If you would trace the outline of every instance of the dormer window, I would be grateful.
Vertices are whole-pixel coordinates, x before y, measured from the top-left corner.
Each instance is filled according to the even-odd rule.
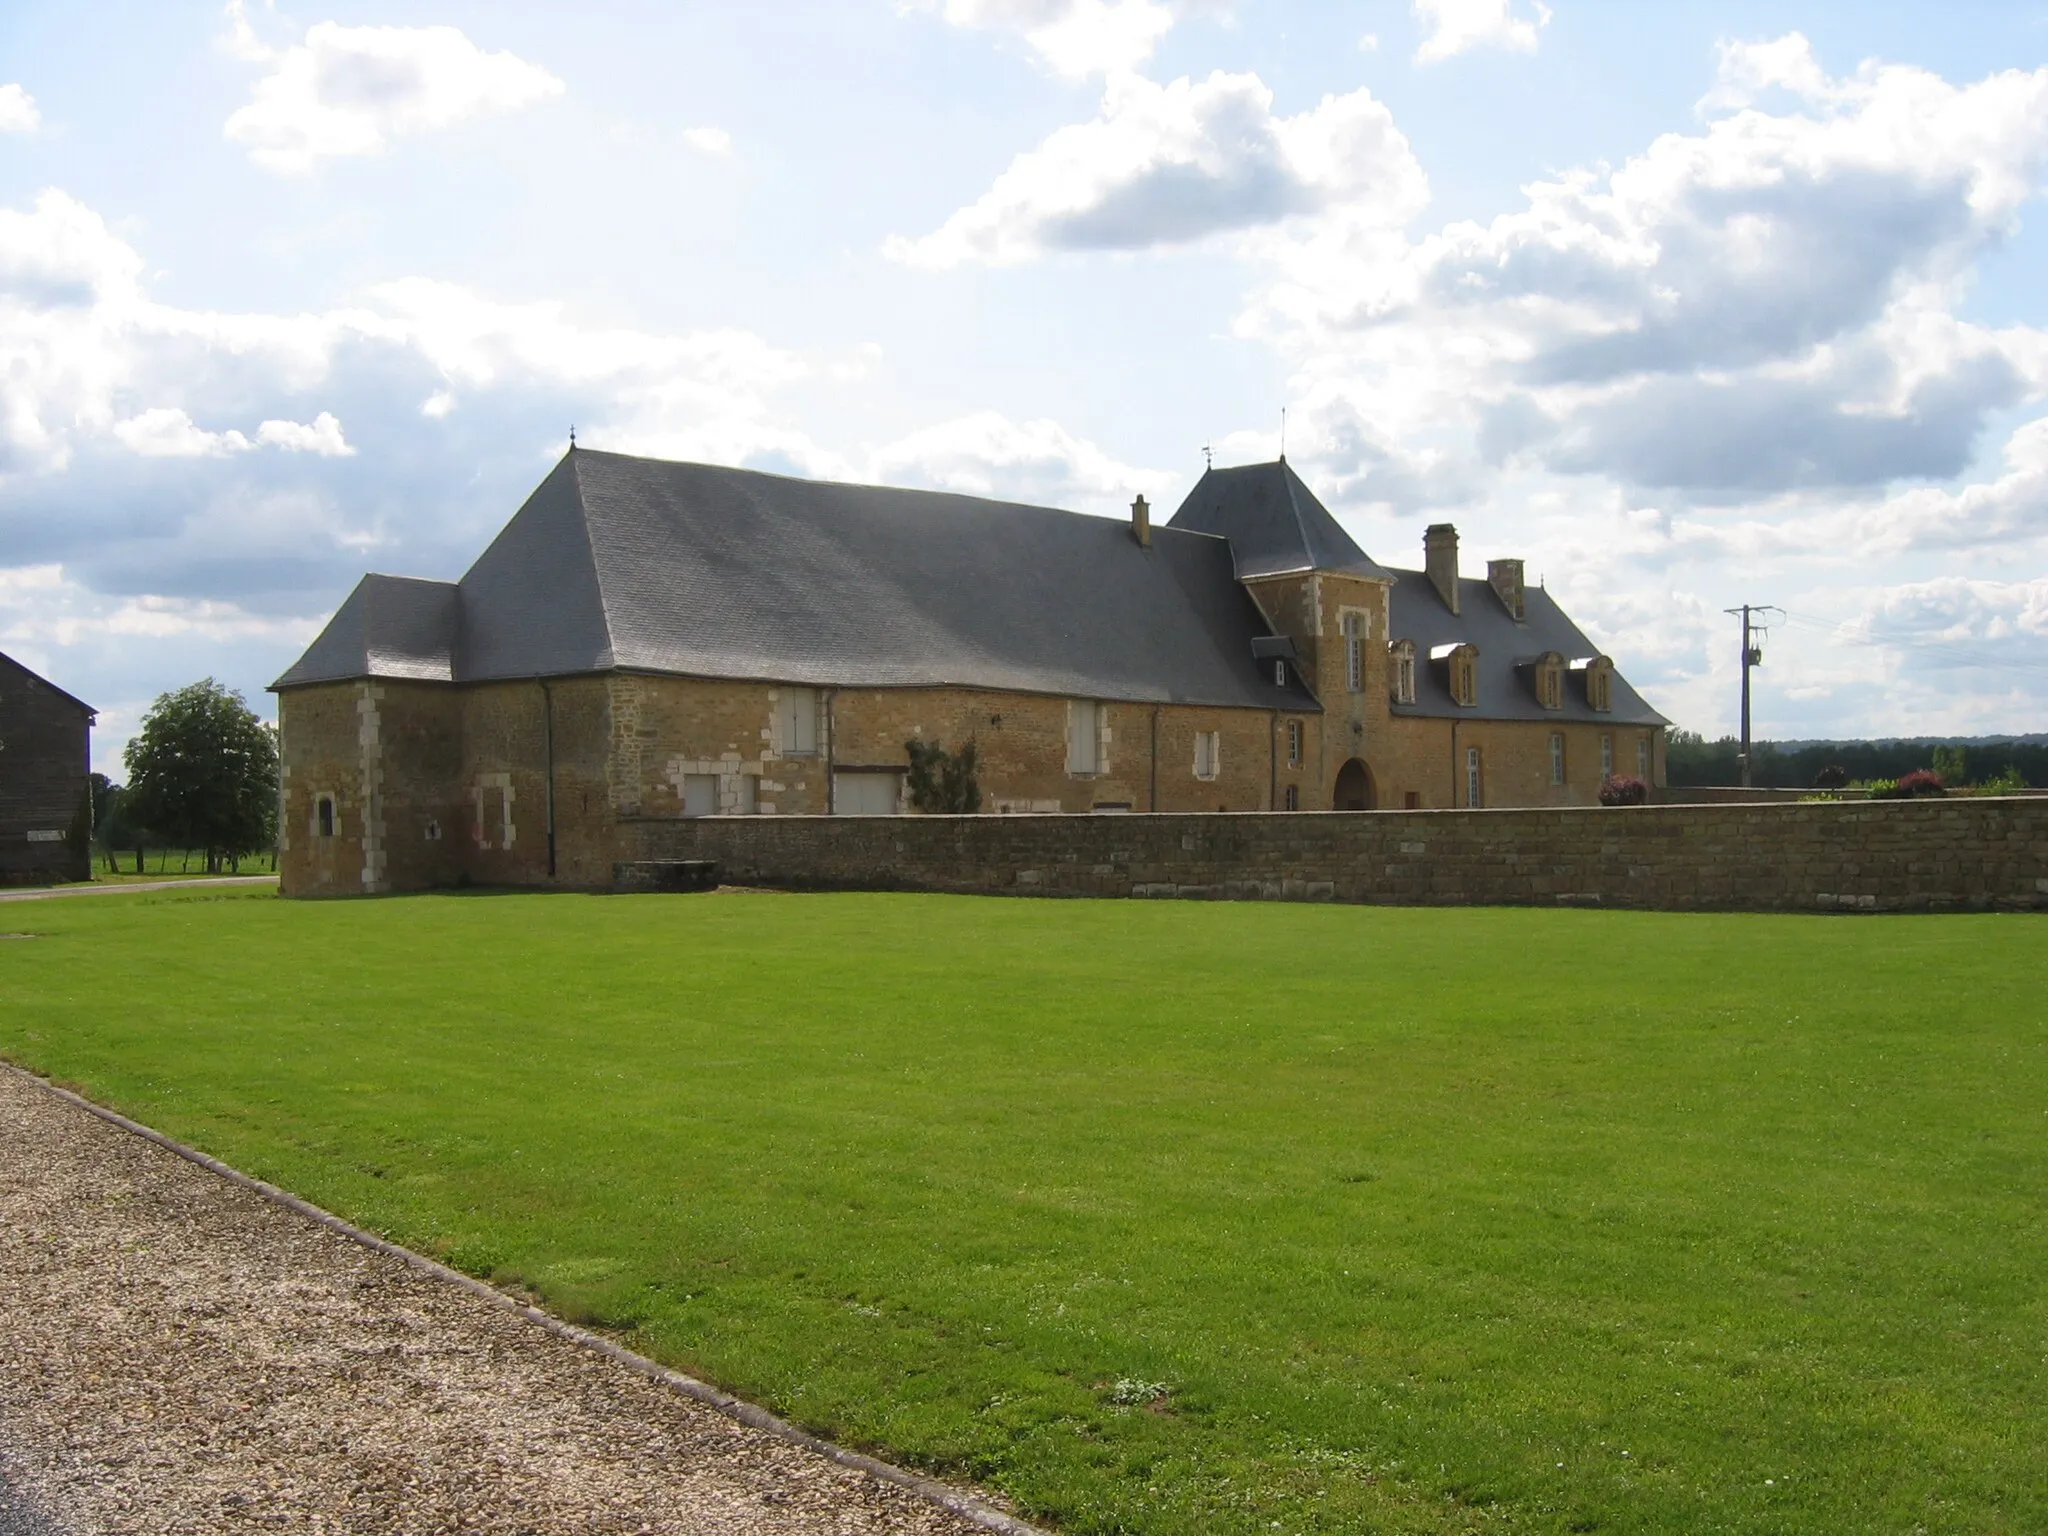
[[[1584,697],[1589,707],[1598,712],[1611,711],[1613,666],[1611,658],[1601,655],[1572,660],[1570,670],[1579,678]]]
[[[1430,657],[1433,665],[1442,667],[1446,687],[1454,703],[1464,707],[1477,707],[1476,664],[1478,649],[1469,643],[1454,643],[1431,648]]]
[[[1285,688],[1287,684],[1287,668],[1285,660],[1277,660],[1273,663],[1274,683],[1276,687]]]
[[[1531,678],[1539,704],[1547,710],[1561,710],[1564,703],[1564,684],[1565,662],[1561,654],[1547,651],[1531,663]]]
[[[1392,697],[1394,703],[1411,705],[1415,702],[1416,674],[1416,648],[1413,641],[1404,639],[1391,642],[1389,648],[1392,677]]]

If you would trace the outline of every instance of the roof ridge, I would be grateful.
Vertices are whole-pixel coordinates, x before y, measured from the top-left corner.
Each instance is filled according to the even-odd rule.
[[[564,462],[570,473],[578,523],[589,560],[598,598],[597,609],[605,640],[605,665],[612,666],[618,663],[619,647],[613,624],[612,604],[607,588],[604,562],[600,557],[591,521],[590,507],[586,499],[581,470],[580,450],[573,445],[564,455]],[[628,455],[613,455],[617,457],[636,457]]]

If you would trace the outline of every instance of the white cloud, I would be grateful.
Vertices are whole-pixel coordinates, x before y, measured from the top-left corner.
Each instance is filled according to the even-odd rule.
[[[1071,78],[1130,72],[1144,63],[1175,24],[1180,13],[1196,7],[1171,0],[901,0],[899,11],[935,13],[956,27],[1007,30],[1022,36],[1041,60],[1056,73]]]
[[[1334,213],[1261,237],[1279,276],[1240,323],[1298,358],[1307,378],[1404,443],[1469,431],[1469,451],[1502,469],[1540,467],[1739,503],[1792,488],[1841,489],[1960,474],[1986,417],[2048,389],[2048,335],[2027,326],[1982,327],[1955,316],[1977,258],[2004,236],[2048,161],[2048,69],[1955,86],[1922,69],[1868,66],[1846,81],[1815,74],[1799,41],[1723,53],[1725,79],[1797,84],[1803,108],[1775,115],[1752,106],[1712,120],[1697,134],[1667,134],[1616,168],[1575,172],[1526,187],[1526,207],[1483,224],[1458,223],[1412,244],[1371,239]]]
[[[257,442],[289,452],[305,452],[324,457],[348,457],[356,454],[356,449],[345,441],[340,422],[331,412],[320,412],[310,425],[282,419],[267,419],[258,426]]]
[[[241,56],[267,63],[271,72],[257,83],[251,101],[226,119],[225,137],[243,145],[259,166],[285,173],[303,173],[324,158],[377,153],[397,135],[445,127],[479,114],[517,109],[563,93],[563,83],[545,70],[507,52],[485,53],[454,27],[343,26],[329,21],[313,25],[300,45],[272,51],[256,40],[237,4],[229,13],[236,29],[229,47]]]
[[[187,458],[220,457],[250,450],[253,445],[240,431],[211,432],[198,427],[184,409],[158,406],[113,424],[112,435],[135,454],[153,458]]]
[[[1045,418],[1016,423],[996,411],[983,411],[915,431],[870,454],[865,473],[877,483],[930,488],[1015,501],[1125,515],[1133,496],[1144,493],[1164,518],[1185,486],[1185,477],[1170,471],[1139,468],[1119,462],[1101,448]]]
[[[32,96],[18,83],[0,84],[0,133],[35,133],[40,126],[41,118],[37,104]]]
[[[1496,47],[1513,51],[1532,52],[1537,49],[1541,30],[1548,25],[1554,13],[1540,0],[1533,0],[1532,15],[1518,14],[1519,0],[1414,0],[1414,14],[1428,29],[1415,55],[1418,63],[1438,62],[1477,47]]]
[[[983,196],[922,239],[891,238],[885,249],[893,259],[934,268],[969,262],[1013,263],[1054,251],[1127,250],[1182,244],[1342,207],[1350,218],[1381,228],[1403,224],[1426,200],[1426,179],[1387,109],[1366,90],[1325,98],[1314,108],[1289,118],[1274,115],[1272,93],[1256,75],[1215,73],[1201,83],[1182,78],[1164,86],[1132,75],[1111,81],[1097,119],[1058,129],[1039,146],[1018,156]]]
[[[703,126],[685,130],[682,136],[687,144],[701,152],[721,156],[729,154],[732,147],[732,135],[725,129],[709,126]]]

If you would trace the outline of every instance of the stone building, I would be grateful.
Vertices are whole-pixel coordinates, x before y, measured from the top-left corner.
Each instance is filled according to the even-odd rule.
[[[96,711],[6,655],[0,653],[0,884],[51,883],[91,879],[90,731]]]
[[[1590,803],[1606,768],[1660,777],[1663,724],[1516,562],[1495,562],[1484,582],[1459,577],[1454,530],[1431,528],[1424,572],[1379,567],[1359,549],[1285,462],[1209,472],[1163,527],[1139,498],[1129,523],[957,495],[849,485],[572,449],[458,583],[367,575],[304,655],[277,683],[283,766],[281,873],[291,895],[374,891],[459,882],[604,886],[647,820],[712,815],[899,814],[909,810],[906,741],[976,746],[986,813],[1307,810]]]

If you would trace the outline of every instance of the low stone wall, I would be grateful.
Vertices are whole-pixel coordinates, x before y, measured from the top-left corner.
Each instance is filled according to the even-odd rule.
[[[1660,909],[1851,910],[2048,909],[2048,800],[1989,799],[1480,811],[1089,816],[771,817],[628,821],[619,830],[637,860],[716,860],[724,881],[785,886],[1021,894],[1311,900],[1399,904],[1573,904]]]

